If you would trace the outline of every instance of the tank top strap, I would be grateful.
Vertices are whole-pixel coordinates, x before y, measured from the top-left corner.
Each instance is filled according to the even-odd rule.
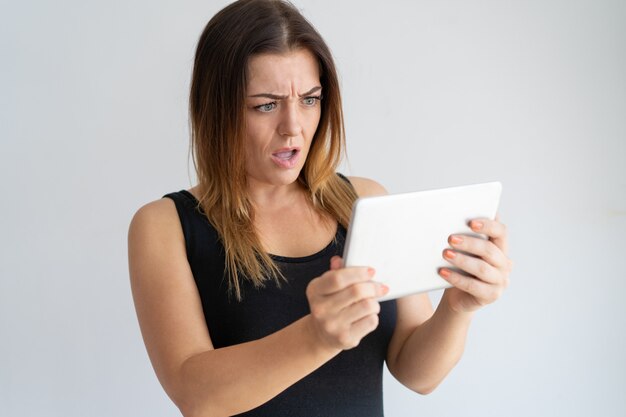
[[[336,172],[337,176],[338,176],[343,180],[352,186],[352,184],[348,178],[344,175],[342,173]]]
[[[166,194],[162,198],[169,198],[173,200],[175,204],[185,239],[187,258],[191,264],[196,256],[201,256],[207,248],[217,249],[216,253],[222,253],[223,249],[216,230],[209,221],[196,198],[189,192],[183,189],[179,191]]]
[[[191,252],[191,248],[193,229],[193,220],[190,212],[192,208],[189,200],[182,191],[168,193],[161,198],[168,198],[174,201],[178,215],[185,239],[187,255]]]
[[[352,190],[358,195],[354,186],[350,180],[344,175],[342,173],[336,172],[337,176],[347,183]]]

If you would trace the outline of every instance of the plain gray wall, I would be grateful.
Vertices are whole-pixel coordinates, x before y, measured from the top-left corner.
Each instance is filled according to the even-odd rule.
[[[469,416],[586,415],[621,416],[626,415],[626,319],[624,258],[626,229],[626,1],[525,1],[351,2],[302,0],[295,3],[323,34],[335,55],[342,81],[350,157],[342,172],[377,179],[393,193],[495,180],[504,184],[500,214],[510,230],[511,256],[515,263],[511,287],[499,301],[476,315],[462,361],[435,392],[425,397],[408,391],[386,374],[385,396],[387,416]],[[0,240],[0,416],[178,416],[156,380],[141,339],[130,292],[127,265],[127,227],[134,212],[143,204],[194,184],[193,166],[188,159],[187,95],[195,42],[208,19],[228,2],[222,1],[29,1],[0,3],[0,180],[2,184]]]

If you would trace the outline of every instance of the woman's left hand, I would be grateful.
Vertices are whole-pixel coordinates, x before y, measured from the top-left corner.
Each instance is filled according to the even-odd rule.
[[[497,214],[494,220],[483,218],[474,219],[470,222],[470,226],[473,231],[487,236],[488,240],[461,234],[451,235],[448,240],[453,249],[446,249],[443,253],[444,259],[452,264],[456,269],[464,271],[463,273],[446,268],[440,268],[439,275],[454,286],[444,291],[444,300],[454,312],[471,312],[498,299],[509,284],[509,277],[512,267],[512,261],[507,257],[508,247],[506,226],[500,222]]]

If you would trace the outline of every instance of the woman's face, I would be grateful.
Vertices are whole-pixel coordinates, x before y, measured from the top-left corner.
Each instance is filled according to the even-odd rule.
[[[246,92],[246,111],[247,133],[245,145],[246,149],[246,170],[249,184],[286,185],[296,181],[307,157],[311,142],[319,123],[321,112],[320,100],[321,88],[318,65],[316,57],[304,48],[285,54],[262,54],[251,57],[248,64],[248,82]]]

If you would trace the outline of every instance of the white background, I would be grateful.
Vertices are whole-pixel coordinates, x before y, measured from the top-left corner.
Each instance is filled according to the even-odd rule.
[[[626,322],[624,256],[626,252],[626,5],[625,1],[409,1],[369,2],[296,0],[296,4],[326,38],[336,58],[342,81],[350,163],[342,168],[343,173],[374,178],[393,193],[495,180],[504,184],[500,215],[509,228],[514,271],[508,293],[476,315],[462,361],[435,392],[426,397],[410,392],[386,375],[385,396],[387,416],[549,416],[626,415]],[[126,238],[129,220],[141,205],[194,184],[193,166],[188,158],[187,93],[195,44],[205,24],[227,1],[42,1],[0,2],[0,240],[0,416],[178,416],[152,371],[139,331],[129,287]]]

